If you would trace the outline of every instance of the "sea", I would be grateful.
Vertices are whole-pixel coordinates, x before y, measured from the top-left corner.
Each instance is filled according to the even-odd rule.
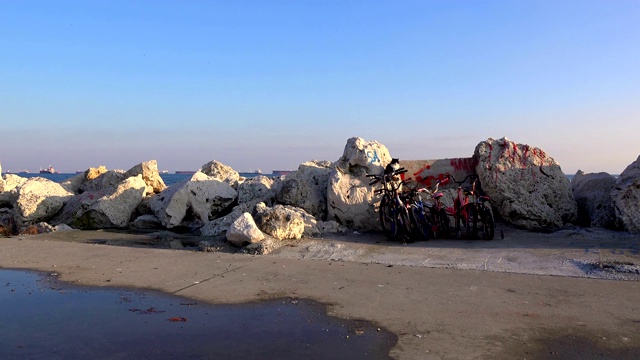
[[[79,175],[76,173],[53,173],[55,174],[47,173],[10,173],[26,178],[41,177],[60,183],[70,178]],[[180,182],[191,177],[193,175],[191,174],[160,173],[160,175],[166,185],[171,185],[171,184]],[[244,173],[239,173],[241,177],[250,178],[262,175],[267,176],[277,176],[272,174]],[[6,173],[1,174],[6,176]]]

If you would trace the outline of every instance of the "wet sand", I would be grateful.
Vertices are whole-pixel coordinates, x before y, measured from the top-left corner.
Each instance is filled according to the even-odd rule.
[[[153,289],[211,303],[234,303],[286,297],[306,298],[327,304],[329,315],[373,321],[398,335],[398,343],[390,353],[397,359],[468,359],[603,358],[640,358],[640,283],[633,267],[640,264],[639,237],[625,234],[575,229],[553,234],[535,234],[506,228],[505,240],[485,241],[441,240],[404,245],[388,242],[377,234],[326,237],[291,243],[269,255],[236,254],[234,248],[223,246],[215,253],[153,247],[164,234],[132,234],[102,231],[79,231],[0,239],[0,267],[32,269],[58,273],[61,279],[78,284]],[[627,264],[625,269],[612,268],[617,264]]]

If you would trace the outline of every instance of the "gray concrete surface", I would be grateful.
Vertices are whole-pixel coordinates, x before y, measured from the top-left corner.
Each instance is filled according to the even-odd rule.
[[[0,267],[32,269],[56,273],[63,280],[79,284],[154,289],[212,303],[234,303],[281,297],[310,298],[327,304],[330,315],[371,320],[397,334],[400,340],[390,354],[396,359],[489,359],[603,358],[635,359],[640,357],[640,284],[636,270],[640,261],[638,236],[621,233],[575,228],[551,234],[537,234],[504,227],[505,239],[492,241],[440,240],[405,245],[389,242],[377,234],[334,236],[288,243],[270,255],[247,255],[221,242],[216,253],[160,248],[164,244],[180,242],[188,248],[199,240],[167,234],[131,234],[102,231],[79,231],[0,239]]]

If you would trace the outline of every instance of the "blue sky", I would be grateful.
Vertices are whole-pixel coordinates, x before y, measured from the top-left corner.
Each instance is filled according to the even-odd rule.
[[[604,171],[618,174],[640,155],[640,1],[303,1],[15,1],[0,1],[0,161],[4,171],[34,170],[51,165],[67,173],[105,164],[110,169],[127,169],[138,163],[155,158],[161,170],[194,170],[215,158],[239,171],[293,169],[307,160],[338,160],[350,136],[380,141],[399,159],[429,159],[471,156],[479,141],[506,136],[517,142],[539,147],[557,160],[566,173]]]

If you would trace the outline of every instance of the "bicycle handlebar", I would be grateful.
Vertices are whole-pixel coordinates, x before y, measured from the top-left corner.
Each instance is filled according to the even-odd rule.
[[[470,174],[465,177],[462,181],[457,181],[453,175],[449,174],[448,173],[448,178],[452,179],[453,181],[454,182],[460,186],[468,180],[468,179],[473,178],[478,178],[478,175],[476,174]]]

